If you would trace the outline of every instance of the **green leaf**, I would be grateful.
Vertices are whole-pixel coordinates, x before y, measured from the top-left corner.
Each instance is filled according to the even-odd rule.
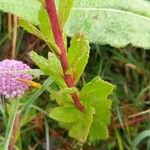
[[[98,121],[100,121],[106,124],[107,126],[110,122],[110,119],[111,115],[110,110],[112,102],[113,101],[109,100],[105,99],[107,100],[102,100],[94,104],[93,103],[93,107],[94,107],[96,112],[94,116],[94,119]]]
[[[62,89],[59,91],[61,94],[71,94],[75,92],[78,92],[76,87],[72,87],[68,88],[69,87]]]
[[[24,20],[20,19],[19,21],[19,25],[24,28],[24,29],[30,33],[35,35],[39,38],[43,40],[44,40],[51,50],[52,51],[57,54],[61,53],[60,52],[59,48],[57,46],[53,41],[53,36],[52,38],[51,31],[49,30],[46,32],[49,34],[44,33],[47,31],[45,30],[43,28],[47,28],[48,28],[48,26],[46,27],[46,25],[44,25],[43,24],[44,24],[44,22],[41,22],[44,21],[45,21],[46,16],[44,16],[43,20],[39,22],[41,27],[42,25],[44,26],[43,27],[42,29],[42,26],[41,29],[43,32],[43,33],[32,24]],[[42,13],[45,13],[43,12],[42,11],[41,9],[41,12]],[[46,15],[47,14],[43,14],[45,15]],[[47,25],[47,21],[46,23]]]
[[[81,99],[92,100],[103,100],[107,99],[107,98],[112,92],[114,88],[114,87],[115,86],[110,83],[101,79],[100,77],[95,77],[92,81],[86,84],[85,84],[80,93],[80,95]]]
[[[93,118],[94,110],[92,107],[87,108],[84,112],[81,113],[81,117],[79,121],[75,124],[72,127],[69,131],[69,136],[74,138],[82,143],[86,142],[86,140],[88,136],[92,122],[93,122]]]
[[[89,44],[85,37],[83,36],[85,35],[78,33],[80,34],[76,34],[76,36],[74,36],[71,40],[71,45],[69,49],[68,50],[69,69],[68,69],[67,73],[73,75],[74,79],[74,80],[76,83],[79,79],[84,70],[85,67],[88,61],[89,55]]]
[[[69,17],[65,26],[65,33],[69,36],[73,36],[77,32],[83,32],[89,40],[90,42],[104,44],[109,44],[116,47],[123,47],[130,43],[134,46],[146,48],[150,48],[150,33],[149,35],[150,29],[150,2],[143,0],[112,0],[106,1],[90,0],[92,1],[86,0],[82,1],[78,0],[75,0],[75,4],[72,10],[71,16]],[[12,0],[0,0],[0,10],[7,12],[13,13],[27,21],[34,24],[39,24],[38,13],[41,8],[41,3],[37,0],[26,0],[22,1]],[[62,9],[64,16],[65,16],[62,22],[64,23],[68,16],[66,14]],[[57,0],[56,3],[58,4],[61,2]]]
[[[103,122],[97,121],[93,121],[92,126],[91,126],[89,135],[88,140],[91,142],[95,142],[95,141],[100,139],[103,140],[107,138],[108,138],[108,131],[107,127]]]
[[[64,104],[68,103],[72,102],[72,98],[71,98],[70,94],[62,93],[58,91],[59,92],[55,91],[57,92],[51,92],[50,98],[53,100],[57,100],[55,101],[60,105],[66,105]]]
[[[97,103],[92,104],[93,108],[95,109],[95,113],[93,117],[93,122],[91,126],[89,135],[88,140],[91,142],[95,142],[97,140],[101,140],[99,139],[103,140],[107,138],[108,138],[108,131],[107,126],[110,122],[111,112],[110,114],[111,103],[113,103],[109,100],[99,100],[101,101],[97,101]]]
[[[66,84],[63,78],[63,73],[62,68],[60,62],[56,56],[52,53],[49,53],[49,59],[43,58],[45,57],[40,56],[36,53],[32,51],[31,53],[30,51],[30,56],[31,58],[39,67],[46,75],[48,75],[54,79],[57,84],[58,84],[60,88],[65,88],[66,86]]]
[[[133,46],[146,48],[150,48],[150,12],[150,2],[145,0],[108,0],[110,1],[104,0],[85,0],[83,1],[79,0],[75,0],[75,4],[71,14],[65,26],[65,30],[67,35],[69,36],[73,36],[76,32],[81,32],[85,33],[86,36],[90,42],[102,44],[110,44],[111,46],[118,47],[123,47],[131,43]]]
[[[64,107],[62,106],[58,107],[56,107],[51,110],[50,113],[50,117],[60,122],[67,123],[74,123],[78,121],[80,117],[81,112],[76,108],[74,107],[76,106],[66,106]]]
[[[74,123],[69,123],[59,122],[59,126],[62,128],[67,129],[65,130],[70,130],[72,127]]]
[[[102,140],[107,138],[108,136],[108,131],[107,126],[110,122],[111,113],[110,110],[112,101],[108,99],[108,96],[112,93],[114,86],[111,84],[107,82],[102,80],[100,77],[96,77],[90,82],[86,84],[85,84],[80,93],[80,97],[83,102],[86,106],[90,106],[94,108],[95,109],[95,113],[93,117],[93,122],[91,126],[89,136],[88,138],[90,142],[94,142],[101,139]]]
[[[41,30],[39,30],[32,24],[22,19],[19,19],[19,25],[29,32],[30,33],[35,35],[39,37],[40,38],[42,38],[43,35],[42,34],[40,31]]]
[[[80,112],[75,106],[67,105],[69,106],[63,106],[57,107],[51,110],[50,115],[50,117],[58,121],[62,127],[67,128],[69,131],[69,136],[83,143],[85,142],[88,136],[92,122],[93,122],[93,114],[95,114],[95,111],[93,107],[86,108],[84,112]]]
[[[59,17],[60,26],[63,28],[65,23],[67,20],[70,14],[71,8],[73,7],[74,1],[75,0],[64,0],[62,1],[63,0],[59,1],[58,18]]]
[[[59,105],[64,105],[68,103],[72,102],[72,98],[71,98],[70,94],[76,91],[78,89],[74,88],[66,88],[62,89],[58,91],[51,91],[51,93],[50,98],[54,100],[56,100]]]
[[[58,74],[59,72],[60,76],[63,76],[63,72],[60,61],[59,60],[56,56],[56,55],[50,52],[48,54],[48,63],[50,64],[51,70],[52,68],[54,72]]]
[[[49,40],[47,41],[52,41],[54,43],[53,33],[52,33],[50,20],[49,19],[47,11],[42,7],[41,6],[41,10],[39,12],[39,27],[44,36]]]
[[[41,7],[41,3],[37,0],[22,0],[24,1],[18,0],[20,1],[16,0],[0,0],[0,10],[9,13],[7,12],[17,15],[19,17],[20,17],[25,20],[31,22],[29,23],[37,24],[39,23],[38,18],[38,11],[39,11]]]
[[[98,102],[92,105],[94,107],[95,111],[95,113],[93,117],[93,122],[90,129],[89,137],[89,141],[91,142],[95,142],[97,140],[101,140],[99,139],[103,140],[107,138],[108,138],[108,131],[107,126],[110,122],[111,112],[110,114],[111,102],[110,100],[99,100],[101,101],[96,101]]]

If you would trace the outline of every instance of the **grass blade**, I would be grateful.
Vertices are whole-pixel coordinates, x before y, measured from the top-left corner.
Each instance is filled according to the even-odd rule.
[[[148,137],[150,137],[150,130],[146,130],[142,132],[133,140],[132,147],[133,145],[133,150],[137,150],[137,148],[136,148],[140,142],[144,139]]]
[[[17,113],[18,104],[18,100],[16,100],[12,103],[11,108],[11,112],[8,114],[10,114],[7,127],[6,130],[6,132],[4,140],[3,150],[8,150],[9,144],[11,137],[12,133],[15,120]]]
[[[46,117],[45,118],[45,126],[46,140],[46,150],[50,150],[50,143],[49,130],[48,123]]]

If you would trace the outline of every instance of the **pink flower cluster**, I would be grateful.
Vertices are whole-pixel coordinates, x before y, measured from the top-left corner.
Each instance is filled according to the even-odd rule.
[[[6,99],[18,97],[22,96],[27,89],[28,89],[28,85],[20,81],[19,80],[19,79],[32,80],[32,76],[31,75],[19,72],[14,72],[17,71],[22,70],[26,70],[30,69],[30,67],[22,62],[20,61],[15,60],[11,60],[5,59],[7,60],[0,61],[0,94],[1,96],[5,96]]]

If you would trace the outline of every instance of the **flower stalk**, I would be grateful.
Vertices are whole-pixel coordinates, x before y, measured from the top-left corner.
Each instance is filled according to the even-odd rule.
[[[11,138],[9,145],[9,150],[14,150],[15,148],[14,149],[15,146],[17,133],[19,129],[19,124],[20,116],[19,111],[18,111],[15,118],[14,127],[13,125],[13,130]]]

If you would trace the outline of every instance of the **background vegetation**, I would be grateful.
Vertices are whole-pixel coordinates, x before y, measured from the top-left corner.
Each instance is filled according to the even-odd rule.
[[[90,58],[83,75],[78,85],[79,88],[85,83],[89,81],[97,75],[103,79],[109,81],[117,86],[113,96],[112,121],[109,127],[110,135],[109,139],[105,141],[100,141],[93,145],[84,144],[84,150],[90,150],[94,149],[103,150],[114,150],[118,149],[121,150],[125,149],[129,150],[137,146],[139,150],[150,150],[150,140],[148,137],[150,130],[150,117],[149,113],[150,101],[150,51],[135,47],[129,44],[123,48],[116,48],[109,45],[91,44]],[[49,93],[46,91],[39,96],[35,95],[33,96],[39,99],[32,106],[32,110],[29,111],[28,118],[25,118],[21,130],[21,137],[18,143],[22,143],[23,150],[29,149],[30,150],[38,149],[40,150],[45,149],[46,144],[46,140],[49,140],[50,148],[53,149],[62,149],[67,150],[78,149],[81,145],[67,136],[66,131],[58,127],[56,122],[46,117],[47,113],[45,110],[50,110],[54,104],[53,102],[49,101]],[[41,40],[25,31],[20,27],[17,28],[18,25],[16,21],[16,17],[12,15],[0,12],[0,60],[14,58],[25,62],[33,68],[36,68],[35,64],[28,57],[27,53],[34,49],[40,54],[47,56],[46,55],[49,50],[45,43]],[[1,96],[0,115],[0,139],[3,139],[5,132],[5,128],[8,120],[4,114],[3,99]],[[36,82],[43,82],[45,78],[44,77],[36,78]],[[22,103],[25,103],[26,98],[29,98],[27,93],[22,100]],[[36,89],[31,88],[29,92],[33,93]],[[10,108],[6,108],[6,110]]]

